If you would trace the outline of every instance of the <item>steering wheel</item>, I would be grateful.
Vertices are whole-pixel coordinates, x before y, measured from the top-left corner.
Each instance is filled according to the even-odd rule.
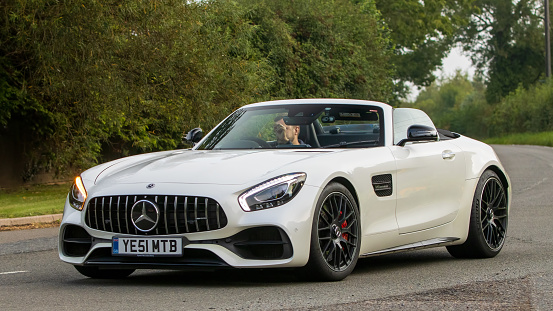
[[[261,148],[266,149],[270,149],[271,147],[265,140],[255,137],[251,136],[247,136],[245,137],[241,137],[240,140],[247,140],[252,141],[258,144]]]

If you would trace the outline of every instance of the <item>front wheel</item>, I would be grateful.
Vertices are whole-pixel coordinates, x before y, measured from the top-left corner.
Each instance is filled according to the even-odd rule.
[[[115,279],[124,278],[128,276],[133,273],[136,269],[100,269],[97,267],[78,266],[74,266],[77,271],[83,275],[91,278],[102,279]]]
[[[351,273],[357,263],[361,239],[360,232],[359,211],[356,203],[350,191],[344,186],[338,183],[330,183],[323,191],[318,201],[313,220],[311,237],[310,256],[308,263],[305,268],[307,274],[310,279],[325,281],[338,281],[343,279]]]
[[[472,203],[468,237],[465,243],[460,245],[447,247],[448,252],[453,256],[457,258],[490,258],[495,256],[502,250],[506,236],[508,217],[508,205],[506,191],[501,181],[496,173],[490,170],[486,170],[482,175],[479,180]]]

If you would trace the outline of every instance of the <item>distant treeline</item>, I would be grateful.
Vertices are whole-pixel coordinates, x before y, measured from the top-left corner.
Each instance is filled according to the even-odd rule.
[[[418,108],[425,111],[431,116],[437,127],[443,128],[476,138],[483,139],[491,137],[499,137],[512,134],[553,131],[553,88],[552,81],[548,80],[539,82],[527,88],[522,85],[505,97],[498,103],[490,103],[486,101],[486,87],[481,79],[469,80],[466,74],[457,73],[457,75],[439,81],[421,92],[414,103],[406,103],[402,105]]]
[[[18,149],[6,152],[15,152],[25,160],[24,180],[28,180],[38,171],[46,169],[64,174],[69,171],[88,167],[98,162],[130,154],[181,147],[182,133],[199,125],[208,131],[230,112],[245,104],[269,99],[322,97],[357,98],[387,101],[392,97],[392,67],[389,62],[393,49],[376,10],[359,1],[343,0],[262,1],[255,0],[219,1],[147,0],[80,0],[2,0],[0,7],[0,139],[17,141]]]

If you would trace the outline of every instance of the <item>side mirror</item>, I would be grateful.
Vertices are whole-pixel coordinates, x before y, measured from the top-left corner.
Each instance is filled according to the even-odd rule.
[[[423,125],[413,125],[408,128],[407,133],[407,138],[400,141],[397,145],[400,146],[404,146],[408,142],[434,141],[438,141],[439,139],[438,133],[436,129],[432,127]]]
[[[194,144],[198,143],[203,137],[203,132],[201,128],[194,128],[188,132],[184,138],[185,140]]]

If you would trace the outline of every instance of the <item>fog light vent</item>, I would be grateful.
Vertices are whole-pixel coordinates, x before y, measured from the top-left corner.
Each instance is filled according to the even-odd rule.
[[[290,241],[287,235],[280,228],[274,227],[260,227],[245,230],[230,238],[233,242],[226,246],[243,258],[248,259],[256,259],[267,260],[284,259],[292,257],[292,249]]]
[[[90,249],[92,245],[92,237],[88,234],[84,228],[77,226],[73,225],[69,225],[65,227],[63,234],[63,248],[65,255],[70,256],[77,257],[81,257],[86,255]]]

